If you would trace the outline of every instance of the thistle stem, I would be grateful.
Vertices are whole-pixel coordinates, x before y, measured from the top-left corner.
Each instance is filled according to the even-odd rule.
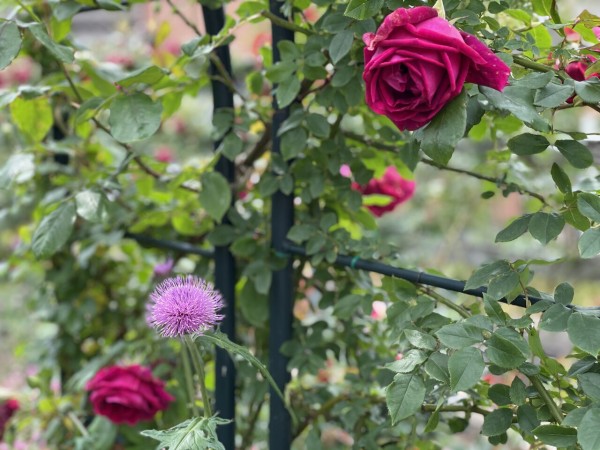
[[[190,337],[189,335],[184,336],[184,341],[190,352],[193,365],[196,372],[199,378],[199,382],[204,408],[204,415],[207,419],[212,416],[212,411],[205,381],[205,374],[203,366],[203,361],[200,353],[196,345]]]
[[[188,349],[185,341],[184,342],[184,346],[181,350],[181,352],[183,363],[184,374],[189,397],[190,398],[191,408],[192,412],[195,417],[199,417],[199,411],[196,405],[195,400],[195,392],[193,379],[193,375],[191,369],[190,361],[188,353]]]

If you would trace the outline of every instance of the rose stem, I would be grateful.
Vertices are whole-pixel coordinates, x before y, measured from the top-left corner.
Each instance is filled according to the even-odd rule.
[[[197,373],[199,377],[199,382],[204,408],[204,414],[207,418],[212,416],[212,412],[210,404],[210,401],[206,387],[205,379],[205,375],[203,366],[203,362],[199,351],[196,345],[190,337],[191,336],[187,335],[183,337],[192,357],[192,362]]]
[[[193,379],[188,352],[187,346],[184,340],[184,346],[181,350],[186,385],[191,404],[191,409],[194,416],[197,417],[199,416],[199,411],[196,405],[195,400],[196,395],[195,394]]]

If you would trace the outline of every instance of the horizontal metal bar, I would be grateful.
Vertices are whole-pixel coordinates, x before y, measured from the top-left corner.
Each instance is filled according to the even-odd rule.
[[[200,248],[186,242],[166,240],[160,239],[145,235],[134,233],[126,232],[124,236],[125,238],[129,238],[135,240],[139,243],[146,246],[157,248],[167,249],[189,254],[194,254],[209,258],[214,258],[214,251],[211,249],[206,249]]]
[[[395,267],[375,261],[363,259],[346,255],[338,255],[335,261],[335,264],[356,269],[364,270],[403,279],[418,284],[430,286],[478,297],[482,297],[487,290],[484,286],[476,289],[465,289],[465,282],[459,280],[441,277],[417,271]],[[513,300],[509,302],[504,298],[499,301],[517,306],[524,307],[534,304],[542,300],[541,298],[529,296],[519,295]],[[305,248],[293,244],[288,241],[284,246],[284,251],[294,255],[307,256]]]

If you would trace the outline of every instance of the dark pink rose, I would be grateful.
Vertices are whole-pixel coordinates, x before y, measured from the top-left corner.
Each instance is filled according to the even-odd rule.
[[[415,182],[403,178],[394,166],[389,166],[386,170],[382,178],[370,180],[366,186],[362,186],[356,183],[352,183],[352,187],[364,195],[376,194],[389,196],[391,200],[389,204],[383,206],[375,205],[368,206],[369,209],[375,216],[380,217],[384,214],[393,210],[399,205],[410,199],[413,196],[415,188]]]
[[[578,61],[574,61],[570,63],[566,66],[565,70],[570,77],[577,81],[583,81],[590,78],[595,77],[600,78],[600,73],[593,73],[586,77],[585,73],[589,65],[593,64],[597,60],[593,56],[587,55]],[[566,100],[569,104],[573,103],[573,96]]]
[[[587,55],[582,60],[578,61],[574,61],[568,64],[565,70],[570,77],[577,81],[583,81],[590,78],[595,77],[600,77],[600,73],[594,73],[587,77],[585,75],[586,69],[597,60],[593,56]]]
[[[501,90],[506,86],[510,70],[508,66],[474,36],[458,30],[447,21],[438,17],[436,9],[422,6],[409,9],[400,7],[386,17],[376,33],[366,33],[362,38],[366,45],[364,52],[365,65],[363,75],[366,85],[366,102],[374,112],[385,115],[391,119],[400,130],[416,130],[431,121],[446,104],[460,93],[465,82],[478,84]]]
[[[8,399],[0,405],[0,442],[2,440],[6,426],[9,420],[18,410],[20,406],[18,401],[15,399]]]
[[[164,388],[164,382],[154,377],[149,368],[136,365],[130,366],[113,366],[102,368],[87,384],[85,389],[91,392],[90,399],[95,413],[106,417],[114,423],[134,425],[140,421],[151,420],[158,411],[165,410],[174,399]]]

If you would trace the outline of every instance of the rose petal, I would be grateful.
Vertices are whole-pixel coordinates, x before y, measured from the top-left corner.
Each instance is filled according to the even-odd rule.
[[[466,44],[472,48],[485,60],[485,64],[480,64],[474,63],[471,67],[469,72],[466,78],[466,82],[473,83],[489,87],[501,91],[506,87],[510,73],[510,68],[485,45],[474,36],[464,32],[460,32]]]

